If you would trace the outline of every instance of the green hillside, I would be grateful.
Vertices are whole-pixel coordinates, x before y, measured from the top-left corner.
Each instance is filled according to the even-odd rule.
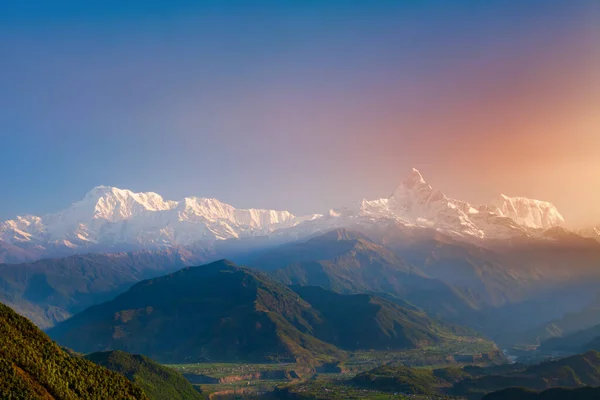
[[[195,390],[191,384],[180,374],[175,371],[161,365],[144,356],[130,354],[119,351],[111,351],[109,352],[101,352],[89,354],[85,358],[97,364],[123,375],[143,389],[147,396],[152,400],[198,400],[206,398]]]
[[[260,272],[236,266],[224,260],[200,267],[186,268],[170,275],[141,282],[112,301],[90,308],[50,330],[49,334],[60,343],[81,352],[119,350],[146,355],[163,362],[232,361],[289,361],[306,362],[323,361],[342,358],[346,350],[385,348],[391,350],[410,349],[456,339],[451,329],[434,322],[423,313],[404,308],[374,296],[353,296],[336,294],[320,289],[300,289],[296,292]]]
[[[42,400],[109,399],[130,399],[145,400],[147,398],[143,391],[124,377],[77,356],[70,355],[54,343],[30,321],[16,313],[7,306],[0,304],[0,399],[29,400],[38,399]]]
[[[251,361],[311,359],[340,354],[338,349],[311,336],[308,332],[310,327],[306,319],[314,313],[310,306],[289,289],[256,272],[237,267],[226,260],[200,267],[186,268],[169,275],[141,282],[113,300],[90,308],[50,330],[49,334],[60,343],[81,352],[116,350],[145,355],[163,362],[230,361]]]
[[[363,349],[386,350],[396,350],[400,348],[417,348],[423,345],[430,345],[454,339],[454,335],[450,330],[454,330],[466,334],[470,333],[466,329],[451,327],[446,324],[432,320],[426,313],[418,309],[403,307],[377,296],[363,294],[349,295],[343,295],[314,286],[292,286],[291,288],[313,307],[322,317],[322,324],[313,324],[314,328],[313,334],[320,339],[344,349],[352,350]]]

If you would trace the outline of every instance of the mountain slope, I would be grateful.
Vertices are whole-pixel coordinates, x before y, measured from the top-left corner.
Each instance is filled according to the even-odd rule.
[[[164,362],[175,362],[204,360],[287,361],[312,361],[340,357],[342,352],[334,343],[345,349],[367,348],[380,345],[371,339],[361,342],[367,334],[380,338],[387,337],[385,343],[388,347],[397,349],[414,348],[428,343],[432,344],[454,336],[451,332],[440,327],[439,331],[428,332],[430,326],[437,326],[422,314],[406,311],[386,300],[331,294],[338,306],[349,308],[359,302],[363,308],[359,317],[372,323],[367,330],[348,331],[347,342],[339,338],[349,322],[336,318],[326,310],[331,304],[312,305],[295,292],[259,272],[238,267],[227,261],[220,261],[200,267],[186,268],[170,275],[141,282],[112,301],[92,307],[51,329],[48,333],[60,343],[82,352],[99,351],[114,349],[143,354]],[[379,315],[385,315],[389,320],[384,322]]]
[[[461,242],[432,230],[415,230],[395,225],[389,225],[380,231],[365,230],[377,243],[362,233],[346,229],[339,229],[302,241],[286,244],[261,253],[259,257],[248,260],[248,264],[257,268],[266,268],[272,275],[285,284],[316,286],[342,293],[387,293],[411,303],[423,309],[430,315],[473,328],[481,332],[497,335],[510,328],[515,330],[531,328],[579,307],[588,301],[588,291],[578,285],[571,288],[566,281],[560,291],[554,286],[556,281],[542,277],[537,271],[506,257],[503,253]]]
[[[432,320],[422,310],[405,308],[377,296],[363,294],[349,295],[342,295],[324,289],[320,287],[302,286],[292,286],[291,288],[313,307],[321,317],[320,323],[313,323],[313,335],[326,342],[331,343],[341,348],[351,350],[365,349],[386,350],[404,348],[416,348],[424,345],[440,343],[445,339],[454,340],[454,335],[450,334],[450,327]]]
[[[143,400],[147,398],[140,388],[131,383],[123,376],[100,367],[82,358],[70,355],[59,347],[29,321],[0,303],[0,399],[96,399],[100,400],[111,399],[134,399]]]
[[[101,352],[89,354],[85,358],[101,366],[123,375],[140,387],[151,400],[200,400],[206,398],[193,388],[190,382],[177,372],[161,365],[144,356],[130,354],[119,351],[111,351],[109,352]]]
[[[312,358],[319,354],[336,354],[337,348],[312,338],[307,332],[308,326],[305,317],[313,312],[305,302],[296,300],[298,296],[290,290],[269,280],[262,275],[237,267],[230,262],[222,261],[200,267],[186,268],[170,275],[141,282],[112,301],[92,307],[51,329],[49,334],[61,343],[81,352],[112,350],[122,350],[132,353],[143,354],[160,361],[177,362],[187,360],[254,360]]]
[[[432,278],[440,280],[462,289],[474,292],[481,302],[489,305],[498,306],[521,299],[530,291],[529,285],[536,280],[536,276],[526,267],[505,259],[502,253],[489,248],[462,241],[431,229],[420,229],[408,228],[395,224],[390,224],[384,229],[369,235],[391,251],[394,255],[419,268],[423,273]]]
[[[428,276],[444,282],[463,292],[470,293],[472,298],[501,312],[504,316],[498,319],[498,313],[488,321],[496,326],[489,332],[499,332],[507,329],[520,330],[532,329],[539,325],[561,317],[565,314],[580,310],[592,301],[597,292],[597,284],[600,279],[600,247],[596,241],[583,238],[559,228],[547,231],[546,239],[527,238],[501,242],[488,240],[485,246],[464,242],[431,229],[406,228],[395,224],[388,224],[385,228],[368,230],[367,234],[376,242],[383,245],[400,258],[415,266]]]
[[[147,252],[79,255],[60,259],[48,259],[26,264],[0,264],[0,300],[13,308],[21,314],[29,318],[40,327],[47,328],[94,304],[107,300],[124,291],[131,285],[142,279],[157,276],[181,268],[187,264],[186,254],[179,251],[167,250],[159,252]]]

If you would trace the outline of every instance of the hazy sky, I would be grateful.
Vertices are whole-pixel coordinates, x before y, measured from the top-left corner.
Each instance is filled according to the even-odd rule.
[[[172,200],[190,195],[214,197],[239,207],[284,208],[296,213],[319,212],[364,198],[387,197],[412,166],[419,168],[429,182],[449,195],[480,204],[502,193],[551,200],[573,224],[600,223],[600,1],[595,0],[283,1],[6,1],[0,2],[0,218],[55,211],[82,197],[91,187],[102,184],[142,191],[155,191]]]

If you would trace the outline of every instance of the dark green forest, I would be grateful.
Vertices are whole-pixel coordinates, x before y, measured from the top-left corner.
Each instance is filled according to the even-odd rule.
[[[17,314],[7,306],[0,304],[0,398],[13,400],[54,399],[66,400],[85,399],[103,400],[110,399],[144,400],[148,399],[140,387],[132,383],[123,376],[75,355],[70,354],[51,341],[43,332],[27,319]]]

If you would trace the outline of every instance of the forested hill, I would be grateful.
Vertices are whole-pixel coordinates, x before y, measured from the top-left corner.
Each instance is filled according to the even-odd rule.
[[[80,357],[70,355],[53,342],[30,321],[16,313],[10,308],[0,303],[0,399],[55,400],[75,400],[79,399],[94,400],[118,399],[131,400],[148,400],[141,388],[129,381],[123,376],[108,370]]]
[[[130,380],[141,387],[151,400],[198,400],[205,399],[205,396],[196,390],[189,381],[177,372],[159,364],[145,356],[129,354],[121,351],[110,351],[93,353],[86,356],[87,359],[97,364],[124,375]]]

